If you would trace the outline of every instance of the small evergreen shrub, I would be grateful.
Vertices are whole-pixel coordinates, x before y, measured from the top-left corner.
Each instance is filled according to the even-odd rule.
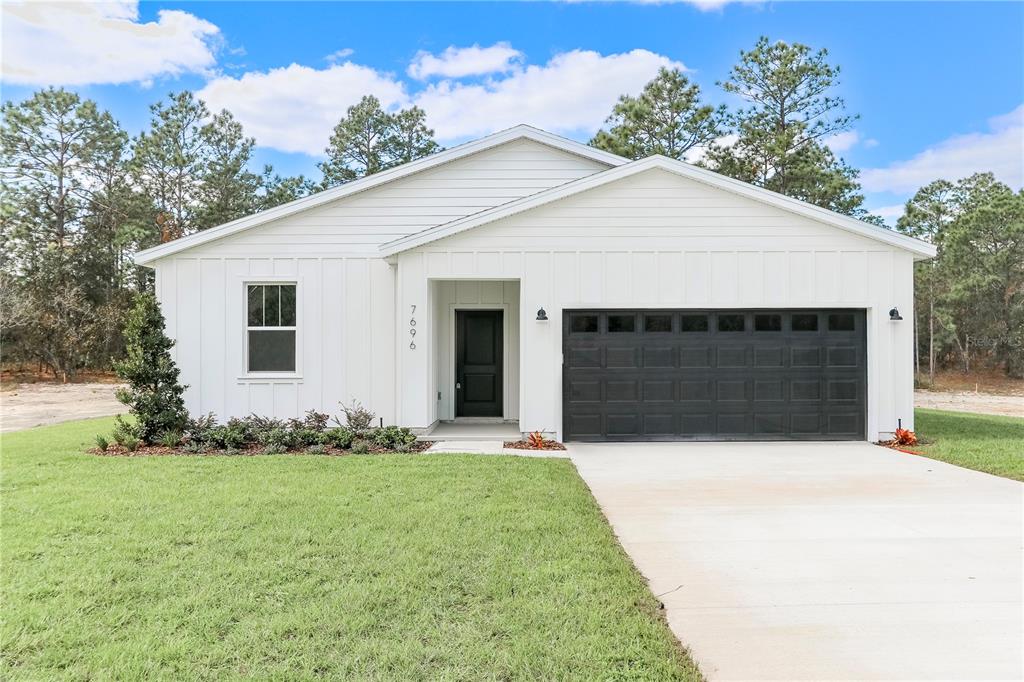
[[[287,428],[281,427],[274,428],[260,432],[257,437],[260,444],[265,448],[272,448],[281,452],[286,452],[293,443],[293,439],[292,435]],[[276,453],[266,453],[269,454],[278,454]]]
[[[136,452],[142,441],[137,437],[133,435],[127,435],[123,440],[122,444],[128,452]]]
[[[396,450],[403,446],[407,448],[416,440],[416,436],[407,428],[395,426],[387,426],[382,428],[376,429],[373,433],[373,440],[376,445],[383,448]]]
[[[107,438],[102,435],[97,435],[95,439],[95,443],[97,448],[102,452],[106,452],[109,447],[109,442]]]
[[[319,413],[314,410],[308,410],[303,419],[293,419],[289,420],[289,426],[294,430],[307,430],[319,432],[323,432],[327,427],[330,416],[324,413]]]
[[[217,425],[216,414],[212,413],[188,419],[184,430],[184,434],[189,442],[196,442],[206,444],[210,444],[212,433]]]
[[[353,432],[346,427],[340,426],[335,428],[327,429],[324,433],[326,443],[336,448],[344,450],[349,448],[353,442],[354,436]]]
[[[190,440],[182,447],[182,451],[191,454],[207,454],[211,449],[209,445],[200,441]]]
[[[326,453],[327,449],[325,445],[321,444],[315,444],[307,447],[305,451],[309,454],[322,454]]]
[[[260,450],[261,454],[268,455],[276,455],[283,454],[287,452],[287,448],[276,444],[268,444]]]
[[[351,446],[351,454],[369,454],[369,444],[365,440],[359,439],[353,442]]]
[[[346,418],[346,426],[357,434],[364,434],[372,427],[376,416],[373,412],[365,408],[357,401],[353,400],[351,405],[340,404],[340,408]],[[340,421],[336,420],[340,426]]]
[[[306,428],[300,428],[291,431],[291,443],[296,447],[306,447],[316,445],[323,445],[326,441],[326,436],[324,432]]]
[[[125,344],[125,358],[114,363],[116,373],[129,385],[117,392],[118,400],[129,407],[138,425],[138,438],[150,444],[163,432],[184,429],[188,417],[183,398],[184,387],[178,383],[179,370],[171,358],[170,350],[175,343],[165,335],[165,323],[156,299],[151,293],[138,295],[135,306],[129,314],[124,331]]]

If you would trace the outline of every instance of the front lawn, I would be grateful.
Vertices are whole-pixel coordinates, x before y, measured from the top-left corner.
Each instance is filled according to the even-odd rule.
[[[934,410],[918,409],[915,413],[915,426],[917,435],[926,441],[925,445],[907,448],[934,459],[1024,482],[1024,418],[1007,417]]]
[[[654,598],[617,543],[585,485],[567,460],[453,455],[104,457],[82,454],[97,433],[110,431],[111,419],[70,423],[2,436],[2,544],[0,678],[206,679],[240,677],[287,679],[700,679],[661,619]]]

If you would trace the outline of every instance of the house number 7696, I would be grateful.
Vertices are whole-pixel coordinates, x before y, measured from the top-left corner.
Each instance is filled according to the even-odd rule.
[[[411,316],[409,322],[410,327],[409,332],[410,336],[412,337],[409,344],[409,348],[412,350],[416,349],[415,339],[416,331],[416,318],[415,320],[416,305],[411,305]]]

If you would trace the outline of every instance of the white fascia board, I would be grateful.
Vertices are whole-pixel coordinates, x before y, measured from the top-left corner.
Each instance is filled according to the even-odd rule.
[[[921,240],[851,218],[817,206],[663,156],[655,155],[601,172],[489,209],[383,244],[380,248],[382,256],[390,256],[476,227],[652,169],[661,169],[727,191],[878,241],[913,252],[917,260],[935,257],[935,246]]]
[[[528,139],[611,166],[628,165],[628,159],[525,125],[520,125],[366,177],[251,215],[154,247],[138,252],[133,259],[137,265],[146,265],[165,257],[282,218],[415,174],[518,139]]]

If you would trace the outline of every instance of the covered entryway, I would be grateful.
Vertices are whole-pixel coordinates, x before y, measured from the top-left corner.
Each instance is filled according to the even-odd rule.
[[[563,316],[563,393],[564,439],[579,441],[684,440],[863,440],[866,436],[866,316],[864,310],[567,310]]]

